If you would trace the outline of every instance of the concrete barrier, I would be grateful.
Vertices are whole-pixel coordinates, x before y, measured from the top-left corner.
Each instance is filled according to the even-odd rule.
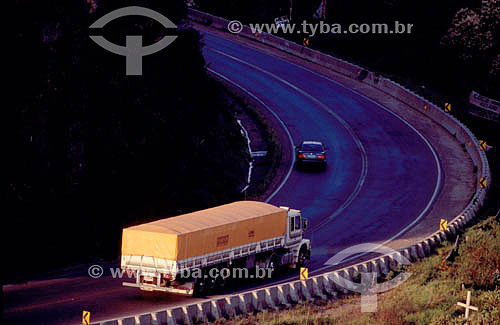
[[[461,213],[450,221],[445,231],[437,231],[424,239],[396,252],[368,260],[349,267],[315,276],[305,281],[294,281],[238,294],[181,307],[170,308],[153,313],[105,321],[96,324],[116,325],[135,324],[191,324],[199,322],[212,322],[222,318],[227,318],[262,311],[267,309],[274,310],[290,307],[301,302],[337,297],[348,292],[344,281],[353,281],[353,277],[362,272],[375,272],[379,275],[384,275],[397,268],[403,257],[413,262],[430,255],[435,247],[452,238],[471,221],[484,202],[491,182],[491,175],[484,151],[480,150],[479,142],[468,128],[454,117],[443,111],[440,107],[391,80],[368,71],[367,76],[362,82],[371,86],[395,98],[432,119],[445,129],[461,143],[477,168],[476,179],[476,191],[472,199]],[[265,44],[305,59],[352,78],[356,78],[359,71],[367,71],[361,67],[275,36],[264,33],[257,35],[252,34],[249,27],[245,26],[239,35]],[[227,31],[228,20],[194,10],[189,9],[189,19],[204,25]],[[479,178],[487,178],[487,188],[480,188]]]
[[[359,66],[292,42],[288,40],[266,33],[262,33],[258,36],[252,33],[248,26],[244,26],[242,32],[237,36],[248,38],[265,44],[318,64],[352,78],[356,78],[359,71],[367,71],[368,75],[363,82],[388,94],[407,104],[411,107],[425,114],[438,123],[450,133],[455,136],[460,143],[466,144],[465,149],[471,157],[474,164],[480,170],[476,178],[484,177],[490,180],[491,176],[484,152],[479,149],[479,143],[470,130],[454,117],[446,113],[439,107],[417,94],[393,81],[375,74]],[[189,9],[188,16],[191,20],[205,24],[208,20],[212,22],[211,27],[227,32],[228,20],[195,10]],[[486,194],[479,191],[477,197],[482,205]],[[470,141],[471,145],[467,145]]]

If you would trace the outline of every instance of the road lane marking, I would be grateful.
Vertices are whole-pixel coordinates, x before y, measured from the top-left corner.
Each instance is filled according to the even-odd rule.
[[[289,130],[285,124],[275,112],[271,108],[255,95],[249,91],[249,90],[216,71],[208,67],[207,66],[207,70],[235,86],[239,88],[246,93],[263,106],[276,118],[286,133],[290,143],[292,160],[287,173],[284,179],[277,188],[273,191],[265,201],[267,203],[279,192],[288,180],[293,170],[293,167],[295,163],[295,159],[294,144],[293,139]]]
[[[436,164],[437,173],[436,184],[433,194],[428,203],[417,217],[410,223],[400,231],[379,245],[382,246],[392,241],[400,236],[407,231],[423,218],[428,211],[438,195],[442,180],[442,172],[438,157],[433,146],[430,143],[425,136],[403,118],[388,108],[365,95],[339,82],[317,72],[283,58],[259,51],[258,49],[241,43],[232,41],[225,39],[225,40],[230,42],[260,53],[269,55],[275,59],[294,66],[301,70],[303,70],[313,74],[321,78],[331,82],[344,89],[368,101],[387,112],[391,114],[400,120],[417,134],[424,142],[428,147],[432,153]],[[343,261],[346,262],[360,257],[369,254],[370,252],[356,255]],[[329,267],[325,266],[312,271],[316,273]],[[213,37],[223,39],[217,36],[211,35]],[[286,280],[291,280],[294,278],[290,278]]]
[[[311,73],[319,77],[329,81],[350,92],[368,101],[396,117],[400,120],[416,133],[424,142],[428,147],[432,153],[436,164],[437,173],[436,184],[433,194],[428,203],[419,215],[413,221],[392,237],[380,244],[380,246],[383,246],[397,238],[407,231],[423,218],[438,195],[442,180],[442,172],[439,160],[436,152],[434,148],[423,134],[420,132],[408,122],[396,113],[376,101],[361,93],[339,82],[319,73],[297,64],[274,56],[273,57],[279,60],[290,64],[298,68]],[[367,253],[360,254],[344,260],[346,262],[360,257],[370,253],[371,252],[365,252]],[[328,266],[324,266],[313,271],[316,273],[329,267]],[[250,48],[250,47],[243,45],[244,46]]]
[[[346,121],[342,119],[339,115],[334,112],[326,105],[308,93],[291,83],[272,73],[253,64],[208,46],[205,46],[205,48],[248,66],[265,74],[273,78],[286,85],[307,98],[332,116],[345,128],[352,138],[361,154],[362,164],[360,176],[354,190],[338,209],[324,221],[317,225],[309,231],[315,230],[323,226],[328,223],[341,213],[352,203],[359,193],[364,184],[366,177],[367,177],[368,163],[366,151],[359,137],[349,125]]]
[[[401,120],[418,134],[430,148],[436,160],[438,168],[438,174],[436,187],[433,196],[426,207],[416,219],[403,230],[403,232],[420,220],[427,211],[430,205],[434,201],[440,187],[441,179],[441,169],[434,149],[426,139],[413,127],[401,117],[387,108],[386,108],[377,102],[353,89],[350,88],[328,77],[289,61],[285,59],[280,58],[273,55],[266,54],[285,63],[293,65],[303,70],[307,71],[331,82],[371,102],[382,109],[394,115]],[[230,80],[207,67],[207,70],[217,75],[243,90],[269,110],[267,105],[254,95],[243,87]],[[270,111],[277,119],[282,126],[283,126],[290,140],[291,138],[290,133],[284,124],[282,120],[278,117],[274,111],[270,110]],[[287,176],[278,189],[265,201],[267,202],[282,188],[291,173],[292,167],[289,171]],[[237,44],[255,51],[265,54],[257,49],[238,42]],[[287,282],[297,278],[283,279],[271,285]],[[213,300],[213,298],[196,300],[196,302],[202,303]],[[401,232],[400,232],[384,243],[386,243],[400,236]],[[176,306],[187,306],[193,303],[189,302],[179,305],[173,305]],[[228,295],[215,295],[215,298],[225,297]],[[245,290],[242,292],[249,292],[254,289]],[[316,273],[324,268],[313,271]],[[159,309],[157,312],[163,311],[165,309]],[[292,157],[295,161],[295,156],[293,153]],[[239,291],[232,293],[236,295]],[[237,43],[233,41],[228,41],[232,43]],[[291,140],[292,146],[293,148],[293,140]],[[262,286],[258,286],[257,288],[262,288]],[[215,36],[213,36],[219,38],[221,37]]]

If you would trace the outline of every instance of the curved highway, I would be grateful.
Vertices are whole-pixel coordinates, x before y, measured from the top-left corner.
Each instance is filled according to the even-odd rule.
[[[311,229],[308,235],[313,241],[313,260],[309,267],[317,267],[338,251],[346,247],[365,242],[384,242],[398,235],[426,212],[439,190],[440,180],[439,162],[433,149],[424,137],[398,117],[369,99],[309,70],[229,41],[210,35],[205,35],[205,55],[210,69],[248,91],[261,101],[283,121],[295,144],[307,139],[323,141],[329,149],[328,156],[328,169],[324,172],[308,172],[294,171],[279,192],[271,198],[270,203],[298,208],[310,219]]]
[[[210,71],[246,92],[270,111],[277,119],[289,139],[284,150],[290,150],[302,140],[321,140],[328,146],[328,168],[324,171],[296,170],[291,160],[284,180],[268,200],[271,204],[288,206],[302,210],[310,224],[307,236],[312,239],[313,255],[309,265],[310,271],[322,270],[324,262],[337,252],[349,246],[366,242],[384,243],[400,235],[425,216],[437,195],[441,184],[441,173],[436,153],[427,140],[418,132],[395,114],[362,95],[312,71],[242,44],[209,34],[204,34],[205,45],[204,54]],[[82,309],[91,311],[92,322],[149,312],[195,300],[172,295],[148,294],[121,286],[122,280],[112,278],[107,270],[100,279],[92,279],[87,274],[87,266],[82,266],[64,277],[4,287],[4,318],[10,323],[38,323],[57,324],[80,323]],[[117,265],[101,265],[106,269]]]

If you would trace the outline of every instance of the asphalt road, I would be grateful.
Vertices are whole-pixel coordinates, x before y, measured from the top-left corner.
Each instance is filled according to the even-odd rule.
[[[291,161],[285,182],[270,198],[269,203],[299,208],[309,220],[310,228],[307,235],[313,242],[313,255],[309,265],[310,271],[323,269],[324,262],[341,249],[360,243],[384,243],[398,236],[424,217],[440,189],[441,174],[437,157],[425,138],[397,116],[365,97],[309,70],[238,43],[206,34],[204,53],[210,70],[247,92],[279,118],[289,139],[286,150],[290,150],[302,140],[321,140],[328,146],[328,167],[324,171],[296,170]],[[171,295],[144,293],[138,290],[121,286],[122,279],[112,279],[108,269],[119,265],[101,265],[105,270],[104,276],[94,280],[87,273],[88,265],[83,265],[74,269],[63,276],[24,284],[4,286],[4,322],[15,324],[57,324],[80,323],[82,310],[90,310],[92,322],[148,312],[176,305],[195,301],[195,299]],[[247,284],[236,289],[241,290],[263,283]],[[281,280],[294,275],[290,273],[282,276]]]

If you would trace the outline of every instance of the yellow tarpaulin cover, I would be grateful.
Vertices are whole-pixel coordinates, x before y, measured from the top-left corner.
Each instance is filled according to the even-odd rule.
[[[152,222],[123,229],[122,244],[122,255],[149,256],[171,260],[179,260],[224,250],[230,248],[284,235],[286,231],[286,210],[265,203],[253,201],[240,201],[204,210]]]

